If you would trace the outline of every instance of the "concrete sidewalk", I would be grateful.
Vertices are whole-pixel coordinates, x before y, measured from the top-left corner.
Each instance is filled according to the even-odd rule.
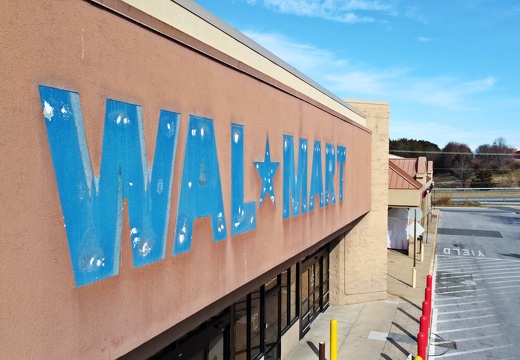
[[[397,251],[388,250],[387,290],[388,294],[387,300],[360,304],[340,306],[331,306],[315,320],[311,329],[285,359],[290,360],[314,360],[318,359],[319,342],[323,341],[326,345],[326,358],[329,359],[330,327],[330,320],[335,318],[338,322],[338,359],[354,359],[375,360],[379,359],[392,360],[406,359],[409,354],[417,355],[417,342],[416,337],[419,330],[419,320],[422,313],[421,307],[424,299],[424,291],[426,284],[426,276],[431,273],[433,266],[439,210],[433,212],[427,231],[422,235],[425,240],[424,258],[421,263],[419,255],[416,259],[417,279],[416,288],[411,288],[412,276],[413,258],[407,255]]]

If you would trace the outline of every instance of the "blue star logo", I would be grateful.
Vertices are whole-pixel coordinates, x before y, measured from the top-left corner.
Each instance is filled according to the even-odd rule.
[[[273,179],[279,165],[279,162],[273,162],[271,161],[269,144],[268,137],[266,139],[266,145],[264,158],[264,162],[254,162],[256,168],[262,181],[262,187],[260,199],[260,207],[267,193],[271,194],[271,200],[274,205],[275,203],[275,197],[273,183]]]

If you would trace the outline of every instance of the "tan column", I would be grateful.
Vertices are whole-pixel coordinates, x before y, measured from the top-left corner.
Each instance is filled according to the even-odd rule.
[[[389,103],[382,101],[374,101],[346,100],[351,106],[365,115],[367,127],[372,130],[372,152],[371,156],[372,176],[366,181],[371,181],[371,211],[353,223],[349,231],[332,245],[330,257],[330,284],[331,304],[337,305],[379,300],[386,298],[387,250],[388,175],[389,135]],[[349,153],[355,153],[356,149],[347,149],[347,162]],[[347,198],[343,201],[349,201],[347,193]]]

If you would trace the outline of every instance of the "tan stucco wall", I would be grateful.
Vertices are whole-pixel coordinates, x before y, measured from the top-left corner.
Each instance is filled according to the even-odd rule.
[[[331,253],[331,269],[330,274],[331,304],[338,305],[378,300],[386,298],[387,254],[386,248],[387,244],[388,178],[389,120],[390,111],[389,104],[385,102],[379,102],[347,100],[351,106],[365,114],[368,127],[372,130],[372,148],[370,160],[372,166],[371,179],[371,211],[357,222],[354,226],[340,241],[335,243]]]
[[[420,207],[420,193],[418,190],[398,189],[389,189],[389,206],[398,207]]]
[[[181,322],[188,331],[205,319],[190,317],[313,246],[370,210],[370,149],[372,136],[370,131],[344,117],[301,98],[298,91],[280,90],[275,81],[262,80],[247,73],[247,69],[238,70],[190,47],[160,35],[115,13],[83,0],[22,0],[3,4],[1,13],[0,68],[2,79],[0,98],[3,118],[0,124],[1,189],[0,234],[4,240],[0,254],[0,346],[2,358],[11,359],[114,359]],[[152,163],[160,108],[181,114],[173,180],[165,259],[137,269],[133,267],[127,205],[123,206],[121,250],[119,274],[81,287],[75,286],[63,217],[38,86],[40,85],[70,90],[79,93],[87,146],[94,175],[99,176],[106,102],[108,98],[142,106],[143,135],[148,165]],[[191,251],[172,256],[174,231],[190,115],[210,118],[214,123],[228,238],[214,243],[208,216],[195,220]],[[326,143],[346,146],[345,183],[345,201],[323,208],[317,204],[313,212],[283,220],[282,212],[283,134],[294,135],[296,145],[300,137],[321,142],[324,161]],[[238,236],[231,236],[231,123],[244,125],[245,148],[244,201],[256,201],[257,229]],[[273,205],[268,195],[260,208],[258,199],[262,185],[253,163],[263,161],[267,135],[269,137],[272,161],[281,162],[274,179],[277,203]],[[365,238],[351,237],[357,248],[364,247]],[[309,151],[309,175],[313,151]],[[339,172],[334,179],[337,193]]]

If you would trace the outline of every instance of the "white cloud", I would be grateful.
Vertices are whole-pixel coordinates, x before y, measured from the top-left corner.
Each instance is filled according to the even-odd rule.
[[[417,6],[408,6],[404,11],[403,13],[405,17],[410,19],[416,22],[426,25],[429,23],[428,19],[424,16],[422,12],[418,10]]]
[[[393,13],[391,6],[387,3],[379,1],[357,0],[244,0],[251,5],[261,4],[267,8],[277,12],[302,16],[318,18],[345,23],[361,23],[374,22],[375,18],[367,13],[375,14],[380,13],[390,14]],[[364,15],[359,15],[360,12],[366,13]]]
[[[423,42],[429,42],[434,40],[431,38],[426,37],[422,36],[420,36],[416,38],[418,41]]]
[[[425,77],[415,76],[412,69],[395,67],[384,69],[375,69],[365,64],[354,64],[347,59],[339,58],[333,51],[319,48],[310,44],[298,43],[285,36],[274,33],[264,33],[252,31],[243,31],[245,35],[251,38],[303,73],[329,90],[341,97],[364,97],[385,99],[395,101],[434,106],[455,110],[474,110],[476,105],[471,100],[472,95],[483,93],[492,89],[496,83],[496,79],[490,76],[482,79],[466,80],[448,76]]]
[[[347,66],[346,60],[336,58],[334,54],[329,50],[321,49],[309,44],[295,42],[288,38],[282,35],[274,33],[264,33],[253,31],[246,30],[242,31],[245,35],[261,45],[286,62],[305,74],[310,75],[325,64],[332,68],[340,69]]]

